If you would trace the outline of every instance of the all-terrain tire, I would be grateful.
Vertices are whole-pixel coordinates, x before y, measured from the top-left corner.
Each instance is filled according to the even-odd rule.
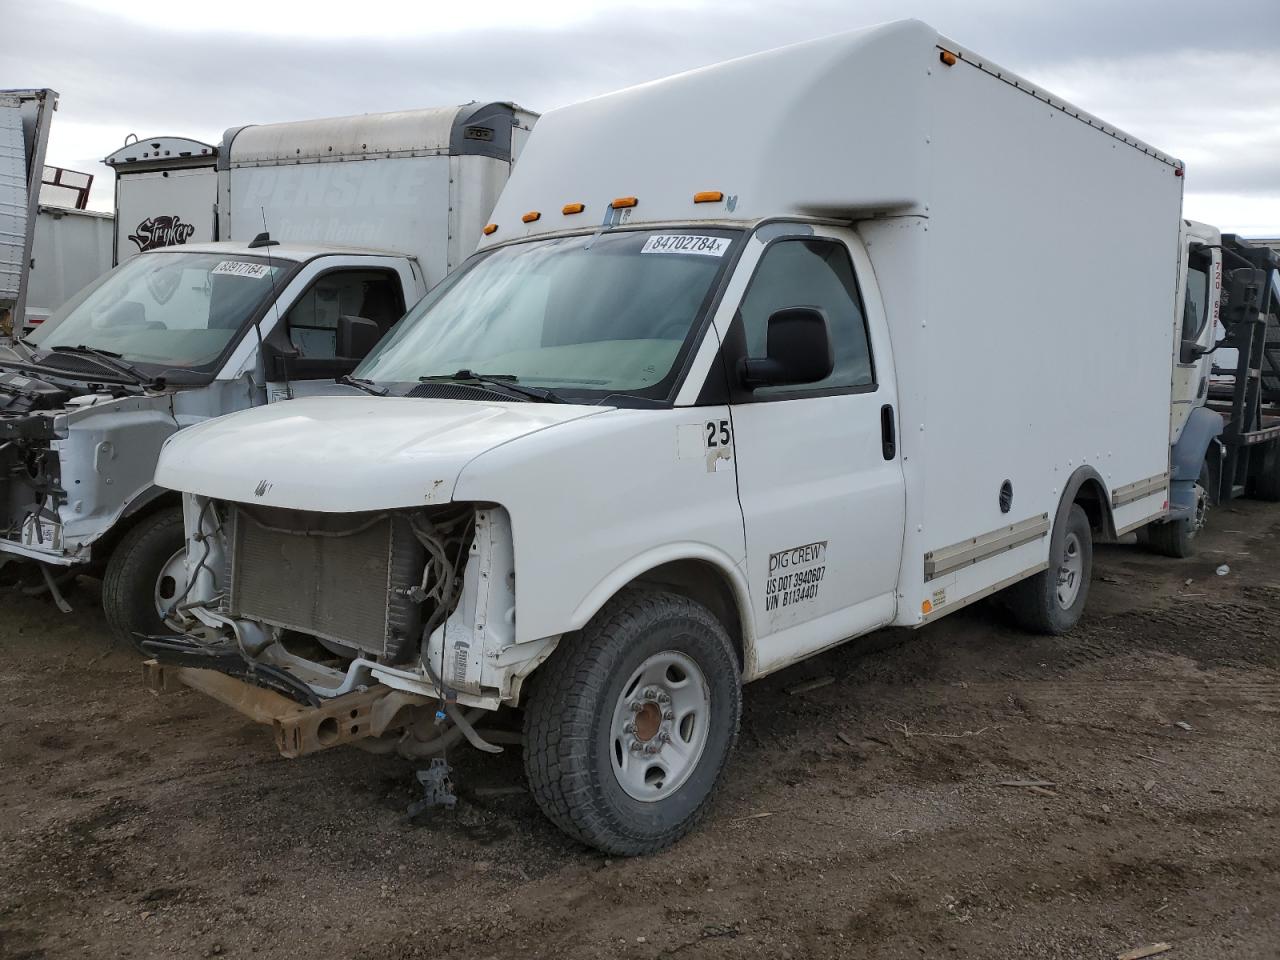
[[[140,635],[155,635],[169,632],[156,606],[156,593],[162,569],[186,544],[181,508],[170,507],[158,510],[142,518],[118,543],[107,564],[102,586],[102,600],[105,616],[114,637],[136,646]],[[182,584],[174,584],[169,589],[182,590]]]
[[[1092,532],[1087,515],[1079,504],[1072,504],[1063,523],[1057,524],[1051,534],[1049,568],[1010,587],[1006,592],[1006,605],[1019,625],[1031,632],[1049,635],[1059,635],[1072,629],[1080,618],[1087,602],[1092,568]],[[1060,573],[1067,564],[1067,552],[1072,542],[1079,558],[1079,567],[1074,576],[1077,581],[1073,600],[1065,606],[1059,600]]]
[[[551,657],[534,674],[525,710],[525,771],[535,801],[550,820],[575,839],[606,852],[625,856],[649,854],[668,846],[689,832],[707,814],[737,740],[742,704],[738,659],[724,626],[701,604],[673,593],[629,588],[610,601],[581,631],[565,636]],[[615,737],[612,725],[618,704],[632,692],[624,689],[635,672],[652,657],[673,653],[689,658],[703,674],[708,701],[706,740],[686,779],[667,797],[646,802],[629,795],[614,768]]]

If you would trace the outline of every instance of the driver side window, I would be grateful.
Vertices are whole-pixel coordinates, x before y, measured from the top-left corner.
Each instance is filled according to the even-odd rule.
[[[847,248],[837,241],[813,238],[778,240],[766,250],[757,266],[740,308],[748,357],[766,356],[768,319],[776,311],[793,307],[815,307],[827,316],[835,357],[832,374],[824,380],[799,388],[805,393],[845,388],[874,388],[875,380],[866,322],[852,265]],[[794,395],[798,390],[795,386],[758,387],[753,395],[764,398],[777,394]]]
[[[361,317],[376,322],[384,335],[405,311],[402,296],[394,274],[387,270],[341,269],[326,273],[317,278],[292,306],[285,316],[289,339],[301,359],[335,359],[337,355],[337,332],[338,318],[344,315]]]

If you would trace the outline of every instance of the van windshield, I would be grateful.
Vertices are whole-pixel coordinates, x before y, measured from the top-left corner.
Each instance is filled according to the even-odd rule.
[[[290,261],[268,264],[265,260],[218,253],[145,253],[110,272],[57,311],[26,339],[40,352],[59,347],[85,347],[117,354],[130,363],[174,368],[204,369],[215,362],[243,325],[260,308],[285,270],[295,265]]]
[[[380,383],[403,383],[469,371],[486,376],[514,377],[518,382],[554,391],[559,395],[582,393],[592,396],[624,391],[653,399],[667,398],[680,371],[679,363],[713,294],[718,276],[728,262],[736,231],[704,228],[697,230],[618,230],[603,234],[545,239],[511,245],[481,256],[438,287],[408,313],[355,372],[356,377]]]

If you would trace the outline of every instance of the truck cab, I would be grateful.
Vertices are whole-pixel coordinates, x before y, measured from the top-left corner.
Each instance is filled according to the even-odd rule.
[[[275,242],[266,236],[256,241],[193,244],[145,251],[97,279],[29,335],[0,350],[1,510],[0,561],[35,561],[48,588],[63,605],[58,583],[67,575],[92,571],[104,577],[104,607],[113,630],[125,640],[159,632],[177,593],[174,566],[184,544],[177,498],[152,484],[160,447],[175,431],[211,417],[301,394],[348,389],[335,385],[426,289],[415,258],[382,251]]]

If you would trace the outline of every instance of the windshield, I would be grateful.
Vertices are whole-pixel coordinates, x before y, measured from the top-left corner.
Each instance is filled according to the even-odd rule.
[[[27,339],[39,349],[82,346],[115,353],[130,362],[180,368],[203,368],[215,362],[243,325],[263,303],[292,261],[270,265],[259,259],[216,253],[155,253],[136,257],[110,273],[56,312]]]
[[[354,373],[356,377],[383,383],[412,382],[424,377],[448,377],[463,370],[490,376],[514,376],[519,382],[563,392],[627,392],[657,399],[667,396],[680,369],[677,362],[709,301],[736,232],[705,228],[695,231],[666,230],[628,231],[540,240],[500,248],[476,260],[416,305]]]

